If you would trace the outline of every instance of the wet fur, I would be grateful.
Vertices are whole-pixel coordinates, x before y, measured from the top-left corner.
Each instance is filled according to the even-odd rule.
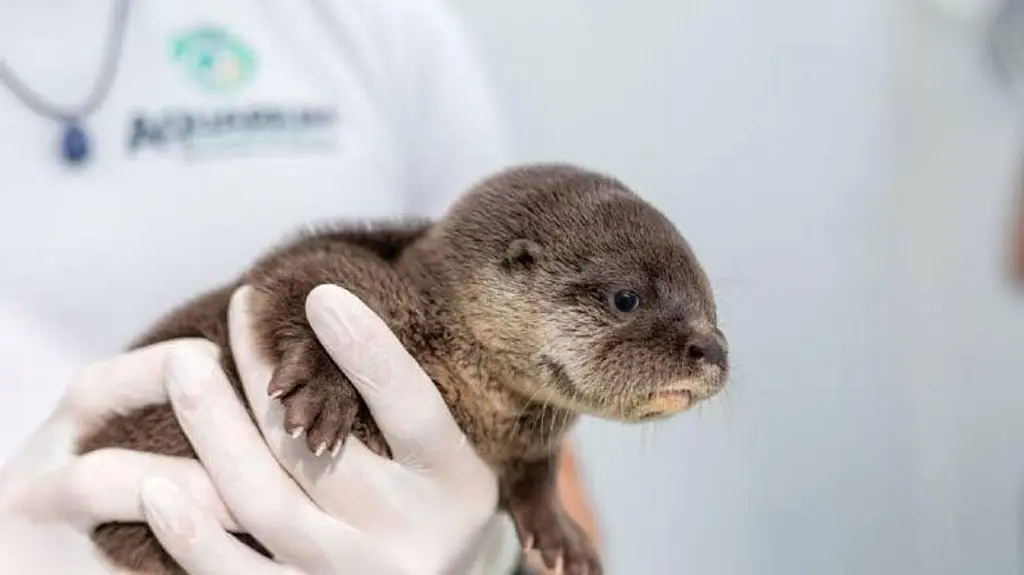
[[[565,322],[579,321],[579,337],[595,338],[610,320],[596,311],[574,316],[599,283],[585,264],[588,251],[609,252],[581,232],[589,226],[616,225],[637,239],[637,253],[651,252],[652,264],[672,267],[668,272],[652,268],[648,280],[669,281],[688,294],[687,317],[714,322],[714,307],[703,271],[669,223],[615,180],[567,166],[536,166],[510,170],[485,181],[455,205],[442,222],[415,220],[352,225],[306,233],[264,255],[244,276],[173,311],[133,344],[132,348],[181,337],[205,337],[221,347],[223,366],[241,399],[242,392],[227,340],[227,307],[232,292],[243,283],[255,288],[254,308],[259,349],[277,368],[268,393],[281,393],[287,429],[304,428],[304,440],[313,452],[330,453],[350,432],[383,456],[390,451],[356,391],[319,345],[305,318],[305,298],[313,287],[327,282],[345,286],[377,312],[431,376],[466,435],[499,476],[501,507],[512,513],[521,538],[531,540],[551,568],[562,555],[567,573],[601,573],[601,567],[592,544],[556,499],[555,480],[560,442],[586,404],[608,404],[606,416],[640,420],[645,393],[637,393],[636,377],[624,371],[629,365],[595,365],[563,349]],[[168,405],[155,405],[112,419],[80,445],[80,453],[114,446],[192,458],[196,456]],[[136,573],[183,574],[145,525],[114,523],[98,526],[92,539],[115,562]],[[646,349],[639,377],[668,382],[693,366],[658,360],[660,337],[652,331],[639,349]],[[622,390],[588,388],[577,379],[591,369],[608,370],[623,382]],[[565,265],[566,278],[591,278],[574,283],[551,273]],[[267,552],[247,534],[236,535],[252,547]],[[538,209],[554,209],[553,219],[537,218]],[[609,211],[602,208],[608,202],[626,207]],[[581,214],[579,221],[566,220],[565,213]]]

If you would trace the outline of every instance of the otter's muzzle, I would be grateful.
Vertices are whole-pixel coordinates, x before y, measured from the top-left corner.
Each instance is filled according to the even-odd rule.
[[[684,352],[688,360],[692,361],[696,363],[716,367],[724,371],[728,369],[728,359],[727,350],[723,342],[717,336],[710,334],[701,334],[692,338],[684,347]]]

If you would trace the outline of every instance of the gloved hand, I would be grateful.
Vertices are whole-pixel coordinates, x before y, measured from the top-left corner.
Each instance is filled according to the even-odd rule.
[[[315,456],[283,430],[281,408],[266,395],[272,368],[256,356],[249,325],[247,287],[236,292],[230,311],[231,344],[246,393],[267,444],[251,424],[213,358],[193,351],[172,365],[168,391],[184,428],[233,517],[287,566],[274,563],[237,543],[218,523],[216,517],[165,480],[148,483],[142,494],[146,514],[166,549],[193,575],[248,573],[262,575],[483,573],[487,566],[480,549],[502,526],[495,524],[496,480],[489,468],[479,459],[453,420],[434,385],[381,320],[350,293],[334,286],[319,286],[306,301],[310,324],[327,350],[359,389],[394,453],[394,461],[377,456],[351,437],[337,460]]]
[[[44,389],[49,385],[68,385],[55,410],[18,451],[0,466],[0,573],[66,574],[111,574],[110,566],[96,555],[86,534],[96,523],[110,519],[141,520],[138,492],[143,478],[153,475],[168,477],[182,485],[212,513],[230,525],[230,519],[200,465],[194,461],[127,452],[98,453],[75,457],[72,446],[101,420],[118,411],[166,399],[162,372],[168,356],[178,349],[209,349],[209,341],[178,341],[142,349],[76,369],[77,359],[47,334],[10,312],[2,314],[0,341],[0,374],[12,388],[6,397],[16,396],[17,389]]]
[[[503,517],[494,515],[496,483],[489,469],[476,457],[428,378],[379,319],[350,294],[334,287],[320,287],[309,297],[309,319],[326,347],[359,387],[395,454],[395,462],[380,458],[355,441],[348,442],[335,467],[325,458],[315,458],[282,431],[280,409],[266,397],[271,367],[258,360],[250,339],[245,288],[235,295],[230,314],[233,353],[266,443],[235,398],[215,360],[217,350],[207,341],[176,341],[136,351],[78,372],[60,408],[0,474],[0,571],[41,573],[108,573],[84,536],[95,523],[112,520],[147,521],[169,551],[192,575],[236,573],[287,575],[331,573],[481,573],[501,562],[506,573],[519,551],[504,544],[511,533]],[[112,411],[164,400],[165,364],[169,398],[203,463],[113,450],[73,458],[72,442]],[[226,529],[252,532],[285,565],[267,560],[227,535]],[[34,550],[16,546],[25,520],[36,522],[51,519],[48,533],[34,536]],[[69,552],[61,558],[40,549],[59,540]],[[495,557],[494,550],[508,552],[503,560]],[[41,452],[53,453],[56,457],[39,459]],[[21,525],[4,531],[16,519]]]

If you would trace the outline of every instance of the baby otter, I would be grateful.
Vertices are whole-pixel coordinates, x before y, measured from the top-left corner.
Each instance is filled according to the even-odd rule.
[[[591,542],[565,511],[556,496],[555,475],[560,440],[582,413],[629,423],[670,416],[718,393],[728,376],[727,342],[717,325],[716,309],[707,277],[684,239],[667,218],[616,179],[569,165],[535,165],[510,168],[486,178],[457,201],[439,222],[405,221],[306,233],[264,255],[242,278],[194,300],[170,314],[133,344],[133,348],[179,337],[206,337],[221,347],[223,366],[240,398],[242,391],[228,345],[227,311],[230,294],[243,283],[253,287],[256,334],[263,353],[277,366],[267,393],[283,402],[286,428],[318,455],[336,454],[351,433],[380,455],[391,456],[388,447],[356,390],[326,354],[305,320],[305,298],[316,285],[333,282],[350,290],[378,313],[431,376],[463,431],[500,480],[500,506],[514,518],[521,541],[538,549],[550,569],[561,559],[566,574],[601,573],[601,566]],[[82,453],[113,446],[194,458],[195,454],[168,405],[156,405],[114,418],[79,446]],[[111,523],[98,526],[92,538],[112,560],[135,573],[183,573],[144,524]],[[236,536],[266,554],[258,542],[244,533]]]

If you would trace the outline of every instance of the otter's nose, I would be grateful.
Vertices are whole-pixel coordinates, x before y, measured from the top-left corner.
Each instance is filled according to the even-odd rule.
[[[701,335],[693,338],[685,347],[685,353],[688,358],[693,361],[702,361],[710,365],[716,366],[722,369],[726,369],[726,352],[722,345],[712,336],[708,335]]]

